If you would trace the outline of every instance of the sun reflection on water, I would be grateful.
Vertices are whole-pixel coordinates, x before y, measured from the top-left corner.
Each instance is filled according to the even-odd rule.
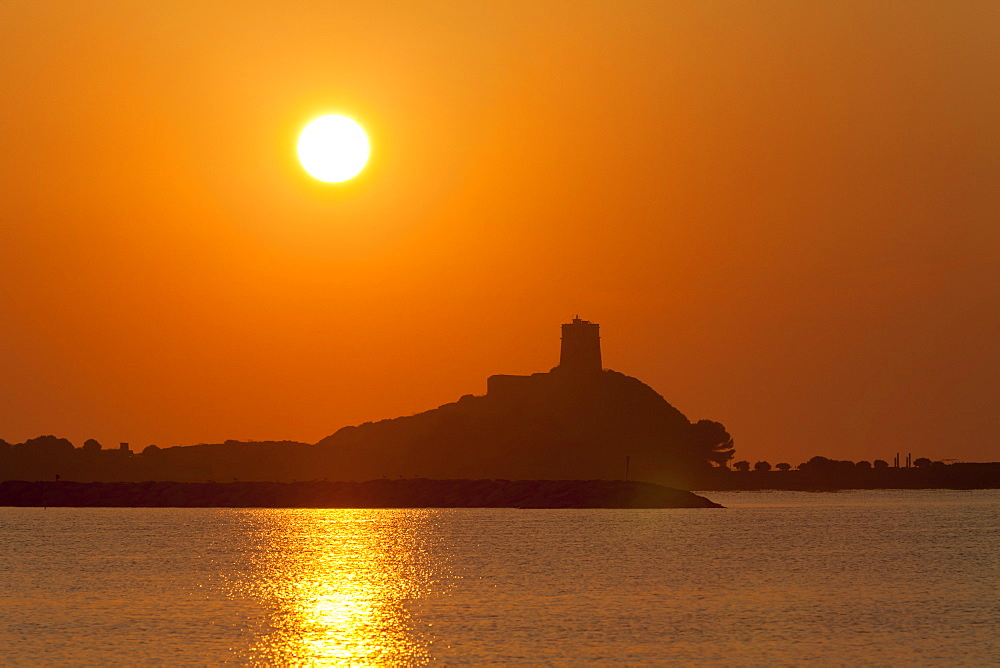
[[[309,665],[314,664],[362,665],[381,664],[421,664],[429,661],[430,631],[410,615],[408,606],[429,592],[440,564],[430,556],[425,543],[432,523],[427,513],[378,510],[296,510],[254,513],[257,540],[245,566],[250,575],[230,584],[236,595],[255,599],[267,609],[267,620],[244,658],[248,663]]]

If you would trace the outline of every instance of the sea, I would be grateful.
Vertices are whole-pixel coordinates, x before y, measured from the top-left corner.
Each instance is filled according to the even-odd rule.
[[[420,665],[425,664],[1000,665],[1000,491],[878,491],[828,492],[705,492],[725,509],[591,510],[444,509],[367,510],[52,508],[0,508],[0,665]]]

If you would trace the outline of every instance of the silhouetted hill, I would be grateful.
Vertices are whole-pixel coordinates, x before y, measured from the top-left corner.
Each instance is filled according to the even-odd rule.
[[[621,479],[625,477],[688,488],[733,457],[733,440],[721,423],[705,420],[693,423],[651,388],[635,378],[602,368],[599,325],[576,317],[561,326],[560,364],[549,372],[523,376],[494,375],[488,379],[486,396],[466,395],[459,400],[419,414],[343,428],[313,446],[287,442],[209,444],[161,449],[151,445],[134,457],[127,446],[106,453],[96,441],[88,441],[78,454],[68,441],[49,436],[0,450],[0,476],[39,479],[55,475],[78,480],[306,480],[310,479],[361,480],[381,478]]]
[[[216,480],[220,481],[241,480],[302,480],[317,478],[312,445],[291,441],[240,442],[230,440],[220,444],[204,444],[163,448],[153,452],[144,452],[140,459],[146,458],[146,476],[141,480],[170,480],[185,481]],[[325,472],[321,477],[328,477]]]
[[[599,324],[577,318],[561,326],[560,364],[549,372],[523,376],[491,375],[485,396],[467,396],[423,413],[343,428],[313,445],[287,441],[241,442],[162,448],[150,445],[136,455],[124,444],[110,451],[92,438],[76,449],[68,440],[46,435],[13,445],[0,440],[0,480],[149,481],[283,481],[324,480],[356,481],[383,478],[603,480],[630,478],[685,489],[814,489],[936,487],[980,488],[1000,486],[1000,470],[989,464],[946,464],[918,457],[911,468],[890,468],[885,460],[853,462],[814,457],[792,472],[790,463],[755,462],[741,461],[727,466],[734,454],[733,439],[721,423],[703,419],[694,423],[639,379],[602,368]]]
[[[721,463],[732,457],[732,439],[720,423],[705,421],[694,424],[650,387],[635,378],[610,370],[585,373],[569,373],[557,367],[554,371],[526,376],[492,376],[485,396],[466,396],[457,401],[419,414],[344,428],[317,443],[318,459],[329,463],[339,479],[363,479],[382,476],[394,477],[477,478],[621,479],[625,476],[626,456],[630,458],[630,478],[684,487],[710,468],[711,462]]]
[[[79,449],[67,440],[50,436],[42,436],[11,446],[0,439],[0,480],[52,480],[56,475],[65,480],[90,481],[124,481],[163,480],[181,481],[234,480],[300,480],[316,478],[316,463],[312,455],[314,448],[307,444],[288,441],[246,442],[228,441],[224,443],[160,448],[154,445],[145,448],[138,455],[127,448],[105,449],[91,438]]]
[[[0,483],[0,506],[140,507],[263,507],[286,508],[437,508],[505,507],[528,508],[717,508],[722,506],[692,493],[645,483],[617,481],[487,480],[409,480],[376,480],[360,483],[341,482],[257,483],[187,483],[165,482],[123,483],[36,482],[10,481]]]

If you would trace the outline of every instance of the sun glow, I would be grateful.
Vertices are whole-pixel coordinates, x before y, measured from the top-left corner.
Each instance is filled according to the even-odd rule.
[[[309,123],[299,136],[297,151],[302,166],[310,175],[319,180],[332,183],[343,182],[356,176],[364,167],[367,162],[370,151],[369,141],[362,127],[354,121],[346,117],[338,115],[328,115],[316,119]]]

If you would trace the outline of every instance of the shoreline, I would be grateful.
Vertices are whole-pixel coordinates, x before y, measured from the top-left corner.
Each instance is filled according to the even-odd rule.
[[[227,483],[135,482],[10,481],[0,482],[0,506],[21,507],[177,507],[236,508],[521,508],[529,509],[594,508],[722,508],[720,504],[694,493],[642,482],[590,480],[438,480],[414,478],[393,480],[383,479],[361,482],[231,482]]]

